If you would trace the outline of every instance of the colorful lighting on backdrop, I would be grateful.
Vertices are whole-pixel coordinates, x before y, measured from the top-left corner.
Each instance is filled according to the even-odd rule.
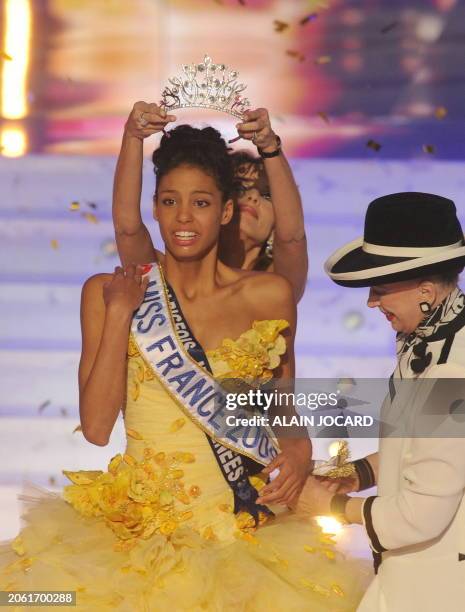
[[[295,0],[96,0],[87,3],[74,0],[0,0],[2,12],[1,33],[1,122],[3,155],[21,155],[27,151],[57,153],[116,154],[125,118],[135,100],[158,101],[167,78],[183,64],[201,61],[205,54],[238,70],[253,105],[269,107],[274,123],[292,156],[374,157],[463,159],[465,151],[457,135],[465,117],[460,93],[463,83],[460,41],[465,34],[465,6],[455,0],[333,0],[323,1]],[[229,135],[234,136],[234,123],[214,113],[188,113],[180,115],[180,120],[212,122]]]

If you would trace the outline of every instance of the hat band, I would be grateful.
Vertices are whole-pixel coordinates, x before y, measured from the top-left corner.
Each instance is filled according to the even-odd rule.
[[[362,247],[363,251],[370,254],[391,257],[405,257],[409,258],[422,257],[439,253],[454,249],[463,246],[463,241],[461,240],[453,244],[436,247],[408,247],[386,246],[379,245],[363,242]]]

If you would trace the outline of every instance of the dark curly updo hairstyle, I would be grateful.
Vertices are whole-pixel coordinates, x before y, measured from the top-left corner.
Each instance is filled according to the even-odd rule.
[[[199,168],[214,179],[218,188],[222,193],[224,202],[231,197],[233,190],[234,172],[231,158],[227,144],[218,130],[211,127],[200,129],[186,124],[177,126],[162,137],[159,148],[154,151],[152,158],[158,187],[160,179],[172,170],[182,165],[187,165]]]

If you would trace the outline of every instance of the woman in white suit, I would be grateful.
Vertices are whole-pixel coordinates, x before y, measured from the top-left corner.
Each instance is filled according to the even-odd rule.
[[[350,287],[370,286],[368,307],[378,307],[397,333],[397,367],[389,383],[390,391],[382,407],[381,422],[404,426],[404,437],[380,436],[379,453],[355,462],[358,477],[348,486],[346,481],[339,488],[310,476],[299,500],[297,510],[313,515],[332,512],[347,523],[359,523],[365,526],[375,560],[375,577],[358,608],[358,612],[462,612],[465,608],[465,427],[463,416],[465,377],[465,296],[457,285],[458,275],[465,265],[465,242],[453,202],[443,197],[420,193],[400,193],[379,198],[370,204],[366,216],[364,237],[339,249],[326,262],[325,269],[335,283]],[[377,483],[377,495],[364,498],[342,494],[370,487]]]

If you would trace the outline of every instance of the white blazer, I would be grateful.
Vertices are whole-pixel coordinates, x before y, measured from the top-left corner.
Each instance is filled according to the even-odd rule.
[[[381,438],[379,450],[378,496],[366,500],[363,505],[364,521],[373,551],[382,559],[375,576],[356,612],[465,612],[465,437],[449,437],[438,438]],[[407,402],[401,397],[387,398],[383,405],[382,420],[397,419],[400,410],[408,410],[414,420],[432,388],[432,378],[465,378],[465,330],[461,330],[457,335],[453,353],[447,363],[432,366],[423,373],[414,397]],[[446,405],[444,416],[445,428],[450,426],[452,417]],[[465,430],[463,421],[459,429]]]

